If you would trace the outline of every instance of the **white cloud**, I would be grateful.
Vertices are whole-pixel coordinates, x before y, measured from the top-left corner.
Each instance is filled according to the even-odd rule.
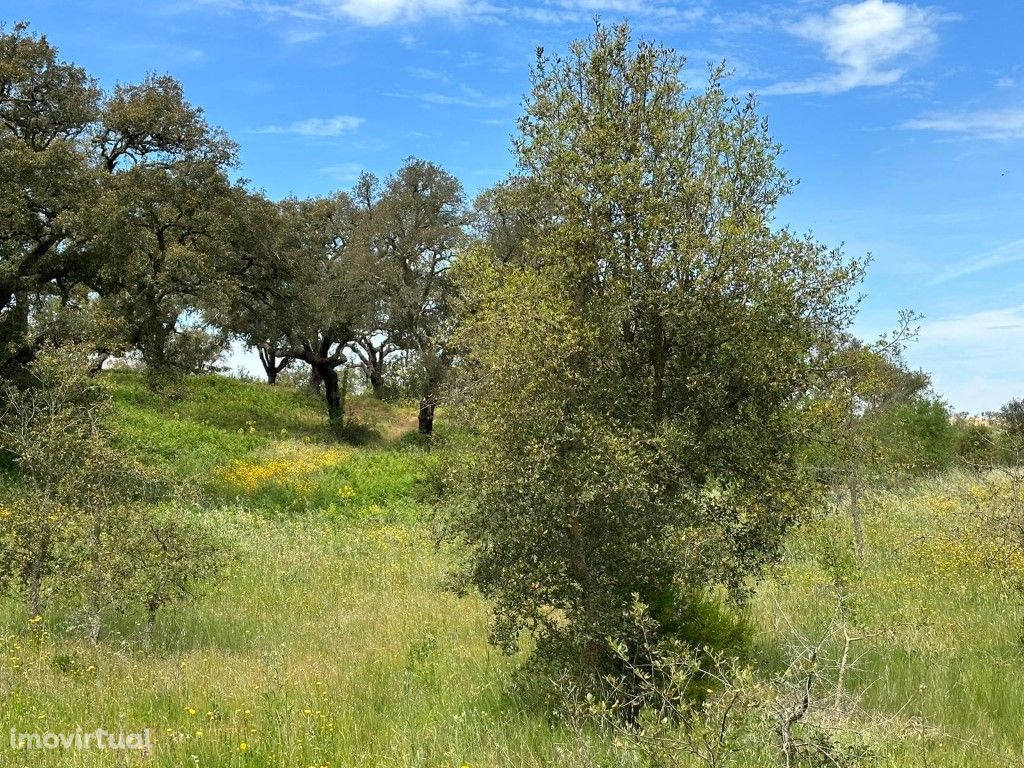
[[[390,97],[417,100],[425,103],[442,106],[458,106],[477,109],[498,109],[506,107],[512,103],[512,99],[489,97],[476,90],[464,85],[458,85],[458,93],[444,93],[433,91],[419,93],[399,92],[386,94]]]
[[[955,408],[977,413],[996,409],[1007,400],[1024,395],[1024,305],[954,316],[924,323],[920,328],[919,341],[908,350],[908,358],[911,364],[932,372],[935,389],[945,396]]]
[[[476,4],[463,0],[323,0],[322,4],[331,14],[343,16],[362,24],[372,26],[398,22],[412,22],[428,16],[447,15],[464,15],[476,9]]]
[[[820,45],[826,59],[838,67],[834,73],[801,81],[779,83],[762,90],[763,93],[776,94],[838,93],[860,87],[892,85],[905,75],[907,61],[930,48],[937,39],[936,29],[939,23],[951,19],[931,9],[884,0],[864,0],[858,3],[836,5],[828,14],[810,16],[787,28],[792,34]]]
[[[1000,342],[1007,342],[1016,347],[1024,346],[1024,305],[1005,308],[981,311],[928,322],[921,326],[920,337],[921,343],[940,344],[971,345],[981,353],[984,349]]]
[[[191,0],[194,4],[235,12],[250,12],[270,17],[303,20],[321,24],[332,19],[343,19],[367,26],[376,26],[394,23],[411,23],[432,16],[477,16],[491,14],[495,9],[485,0],[278,0],[274,2],[266,0]]]
[[[995,140],[1009,140],[1024,139],[1024,108],[1012,108],[1001,110],[986,110],[967,112],[925,115],[906,122],[901,126],[906,129],[931,131],[960,134],[975,138]]]
[[[407,67],[406,70],[410,75],[418,79],[438,82],[445,85],[451,85],[453,81],[448,75],[427,68],[419,67]]]
[[[284,0],[280,2],[269,2],[265,0],[189,0],[183,3],[183,7],[195,6],[212,8],[227,12],[253,12],[272,17],[279,17],[309,21],[316,21],[322,19],[322,14],[317,13],[315,9],[310,8],[308,2],[288,2]]]
[[[937,284],[980,271],[994,268],[1015,262],[1024,261],[1024,239],[1012,241],[986,253],[963,260],[944,269],[933,279],[932,283]]]
[[[356,130],[364,121],[363,118],[346,115],[340,115],[327,118],[310,118],[294,122],[285,126],[268,126],[253,130],[254,133],[275,134],[290,134],[313,137],[332,137]]]
[[[539,0],[534,3],[496,4],[486,0],[190,0],[191,4],[218,8],[225,11],[258,13],[270,17],[309,21],[319,24],[333,20],[343,20],[366,26],[380,26],[392,24],[409,24],[433,17],[479,20],[521,19],[537,23],[557,25],[588,21],[596,14],[610,14],[629,17],[636,22],[676,27],[690,26],[707,14],[702,1],[683,7],[673,0]],[[287,34],[288,41],[300,42],[317,37],[300,32]]]
[[[314,41],[322,38],[325,34],[324,30],[313,30],[306,29],[302,30],[294,30],[290,31],[285,34],[285,41],[290,44],[302,44]]]
[[[628,17],[635,22],[656,23],[666,26],[689,26],[706,16],[706,10],[701,3],[682,8],[679,3],[660,0],[545,0],[537,4],[531,5],[521,4],[510,9],[516,17],[542,24],[561,25],[587,22],[596,15],[605,14]]]

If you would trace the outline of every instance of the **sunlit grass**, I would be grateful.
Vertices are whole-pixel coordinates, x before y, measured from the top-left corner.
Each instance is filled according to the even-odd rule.
[[[370,525],[339,528],[311,521],[273,522],[235,509],[214,513],[237,534],[244,553],[223,582],[196,605],[163,616],[150,648],[105,642],[98,650],[57,634],[32,643],[16,626],[6,626],[2,640],[3,723],[22,732],[124,727],[128,732],[150,727],[158,736],[152,765],[171,766],[202,765],[318,766],[554,764],[558,747],[573,737],[549,726],[543,713],[525,709],[507,694],[515,663],[487,646],[486,610],[477,600],[458,600],[441,590],[442,564],[429,543],[408,526]],[[43,756],[32,765],[119,765],[116,754],[82,753]]]
[[[1013,682],[1024,669],[1024,601],[1006,577],[1021,576],[1019,553],[985,536],[963,503],[964,492],[979,482],[977,477],[952,472],[945,477],[893,492],[873,494],[867,506],[868,555],[865,563],[839,570],[825,555],[836,545],[853,540],[844,517],[827,518],[793,536],[785,561],[760,592],[758,605],[762,628],[782,642],[796,630],[813,637],[831,620],[836,608],[835,574],[840,571],[845,579],[852,633],[867,636],[854,645],[857,660],[850,682],[867,709],[896,718],[906,727],[906,742],[891,759],[905,765],[1020,765],[1024,748],[1024,690]]]
[[[300,392],[209,377],[190,378],[173,399],[150,393],[137,376],[111,375],[120,443],[202,496],[205,512],[238,552],[224,577],[193,601],[162,613],[149,644],[132,617],[112,617],[98,649],[84,642],[75,617],[55,614],[34,632],[18,600],[0,601],[0,720],[7,731],[152,730],[157,740],[153,756],[128,755],[129,764],[164,766],[332,766],[618,766],[625,757],[600,733],[581,736],[553,723],[543,705],[516,691],[517,661],[488,646],[488,609],[478,598],[457,598],[445,590],[446,553],[436,550],[422,522],[428,509],[420,486],[439,455],[406,438],[416,416],[409,408],[354,397],[368,445],[340,443],[328,430],[319,403]],[[758,589],[752,602],[764,662],[781,661],[794,632],[811,638],[826,628],[836,610],[836,580],[843,582],[850,629],[867,637],[855,644],[850,686],[867,709],[901,724],[904,741],[884,748],[882,766],[1005,766],[1024,762],[1024,692],[1016,683],[1024,669],[1024,601],[1004,574],[1020,568],[1019,553],[988,538],[969,512],[986,487],[978,477],[955,474],[870,497],[865,502],[869,554],[861,565],[848,553],[852,535],[843,514],[826,516],[792,535],[783,561]],[[0,744],[0,765],[123,766],[125,755],[96,751],[15,753]]]

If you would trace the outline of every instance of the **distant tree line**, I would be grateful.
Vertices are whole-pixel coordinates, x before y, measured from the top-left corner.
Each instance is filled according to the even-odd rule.
[[[413,158],[384,182],[365,173],[352,190],[321,198],[273,200],[230,177],[238,147],[185,99],[180,84],[169,76],[154,76],[104,93],[83,69],[60,59],[53,45],[21,23],[0,35],[0,319],[0,377],[17,382],[45,343],[89,345],[97,368],[108,358],[133,354],[142,360],[154,387],[175,376],[211,370],[234,337],[257,350],[271,384],[292,361],[305,363],[324,394],[331,422],[343,419],[339,367],[358,367],[379,398],[395,383],[420,401],[420,430],[430,433],[440,385],[454,358],[447,339],[451,318],[451,264],[470,218],[462,187],[456,179],[435,164]],[[402,362],[400,382],[390,373],[398,357]]]

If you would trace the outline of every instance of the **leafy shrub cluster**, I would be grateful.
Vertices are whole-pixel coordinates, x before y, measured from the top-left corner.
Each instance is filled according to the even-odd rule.
[[[4,406],[0,418],[0,446],[11,457],[16,472],[0,509],[0,558],[6,578],[2,588],[23,597],[30,623],[40,624],[48,613],[62,613],[86,628],[92,642],[99,642],[104,615],[138,613],[150,632],[160,607],[187,597],[224,565],[228,548],[187,504],[162,502],[169,489],[164,479],[115,447],[107,425],[110,407],[109,395],[88,373],[81,350],[45,348],[29,368],[31,377],[24,387],[3,386]]]

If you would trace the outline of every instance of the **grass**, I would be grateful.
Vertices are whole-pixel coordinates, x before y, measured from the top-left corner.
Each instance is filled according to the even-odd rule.
[[[976,536],[978,520],[964,503],[965,489],[979,487],[979,478],[955,472],[893,492],[875,494],[868,502],[868,555],[864,563],[845,570],[854,633],[870,636],[856,645],[857,661],[851,682],[868,710],[897,717],[906,724],[906,742],[891,755],[892,765],[992,766],[1021,764],[1024,758],[1024,690],[1010,682],[1024,669],[1022,594],[999,575],[1021,572],[1019,556]],[[828,518],[796,534],[791,540],[785,560],[761,589],[758,604],[763,633],[782,642],[794,632],[783,617],[797,617],[797,630],[813,636],[835,611],[835,568],[823,556],[832,541],[850,541],[853,535],[842,518]]]
[[[429,544],[403,526],[364,524],[338,531],[307,520],[298,522],[270,521],[232,508],[215,512],[238,533],[243,550],[250,552],[202,602],[163,618],[152,649],[126,648],[105,643],[98,650],[51,635],[33,646],[6,635],[4,687],[11,692],[3,722],[20,730],[73,730],[76,724],[122,724],[131,729],[153,728],[157,734],[154,764],[228,766],[552,764],[560,737],[537,713],[529,713],[506,695],[514,663],[487,647],[485,607],[472,600],[458,601],[441,590],[440,564]],[[112,757],[82,753],[84,765],[117,765]],[[71,672],[54,660],[70,655],[74,660]],[[67,756],[55,757],[48,765],[68,765]],[[10,669],[10,658],[19,658],[17,669]]]
[[[555,723],[514,685],[517,663],[488,646],[488,608],[477,598],[456,598],[444,590],[445,554],[434,548],[420,521],[427,510],[418,489],[436,456],[407,438],[416,420],[412,409],[352,397],[365,445],[339,444],[328,435],[319,402],[298,392],[212,377],[191,378],[173,398],[151,394],[135,375],[110,374],[120,443],[203,495],[206,512],[239,552],[226,574],[197,600],[162,614],[151,643],[144,646],[130,616],[113,623],[97,649],[64,621],[50,618],[35,636],[18,601],[0,602],[0,766],[248,766],[292,768],[358,766],[573,766],[622,764],[623,755],[601,734],[576,734]],[[767,656],[780,651],[796,631],[813,637],[833,614],[835,576],[846,580],[852,627],[871,637],[858,643],[851,685],[868,708],[907,724],[904,743],[890,750],[882,764],[898,766],[1004,766],[1024,763],[1024,691],[1014,684],[1024,666],[1021,597],[994,576],[995,554],[970,537],[969,492],[979,479],[956,473],[866,500],[869,558],[861,565],[827,555],[851,536],[842,517],[825,517],[791,536],[784,559],[759,589],[751,606]],[[98,751],[13,752],[5,743],[9,730],[68,732],[78,727],[154,731],[157,743],[151,756]]]
[[[191,377],[179,385],[173,397],[151,392],[139,376],[117,372],[106,379],[113,392],[119,443],[187,486],[224,503],[236,500],[273,515],[310,511],[325,512],[328,517],[397,519],[412,520],[420,510],[412,492],[432,458],[413,437],[417,425],[413,411],[365,396],[350,396],[348,434],[357,437],[361,447],[340,444],[326,428],[322,405],[316,397],[285,387],[274,387],[217,376]]]

